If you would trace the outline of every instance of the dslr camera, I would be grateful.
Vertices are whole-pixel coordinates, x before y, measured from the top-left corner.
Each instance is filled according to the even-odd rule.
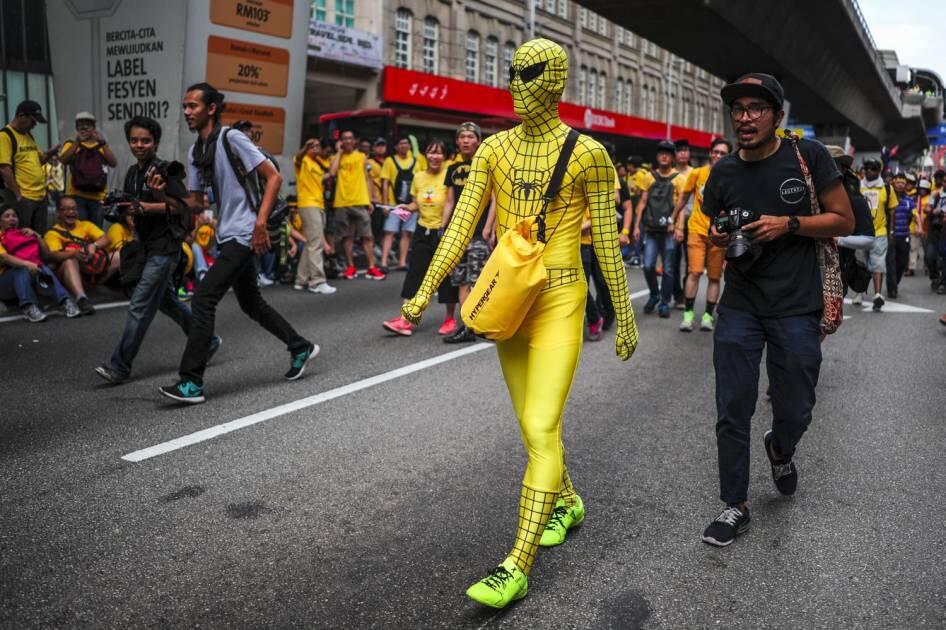
[[[756,221],[761,217],[754,211],[737,207],[729,210],[714,219],[714,225],[718,233],[728,233],[730,238],[725,257],[729,261],[746,260],[756,260],[761,253],[761,246],[753,242],[748,234],[742,229],[747,225]]]
[[[152,162],[150,169],[153,173],[161,175],[165,182],[173,179],[182,178],[185,174],[185,167],[181,162],[175,161],[166,161],[156,157]]]
[[[135,206],[136,208],[137,198],[130,194],[120,191],[110,191],[102,203],[105,219],[113,223],[118,223],[122,221],[128,212],[136,213]]]

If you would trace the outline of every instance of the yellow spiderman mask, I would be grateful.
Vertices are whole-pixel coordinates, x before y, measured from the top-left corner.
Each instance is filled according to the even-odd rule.
[[[546,39],[536,39],[523,44],[515,53],[509,72],[509,87],[513,100],[514,110],[524,121],[536,117],[545,118],[555,109],[565,89],[568,70],[568,58],[564,50],[556,43]]]

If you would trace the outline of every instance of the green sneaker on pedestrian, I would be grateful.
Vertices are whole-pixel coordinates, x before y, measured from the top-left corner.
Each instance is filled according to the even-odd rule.
[[[694,328],[694,323],[695,315],[693,310],[685,310],[683,314],[683,318],[679,327],[680,332],[692,332]]]
[[[701,331],[712,332],[714,329],[714,316],[708,313],[704,313],[702,317],[700,327]]]
[[[549,547],[560,545],[565,541],[568,530],[581,524],[586,516],[582,500],[576,494],[576,504],[567,507],[563,499],[558,499],[550,519],[539,542],[540,546]]]
[[[481,604],[494,608],[503,608],[513,601],[521,599],[527,595],[528,587],[528,578],[516,565],[512,559],[508,558],[498,566],[490,571],[484,578],[470,586],[466,591],[466,595]]]

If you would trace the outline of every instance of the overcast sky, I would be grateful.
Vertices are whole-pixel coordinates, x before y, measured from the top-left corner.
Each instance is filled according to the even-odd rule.
[[[933,70],[946,82],[946,0],[857,0],[879,49],[895,49],[901,64]]]

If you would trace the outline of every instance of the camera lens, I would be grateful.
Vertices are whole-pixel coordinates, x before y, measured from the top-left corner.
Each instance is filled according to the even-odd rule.
[[[753,245],[751,241],[740,229],[733,233],[729,244],[727,248],[726,255],[726,260],[741,260],[755,257]]]

